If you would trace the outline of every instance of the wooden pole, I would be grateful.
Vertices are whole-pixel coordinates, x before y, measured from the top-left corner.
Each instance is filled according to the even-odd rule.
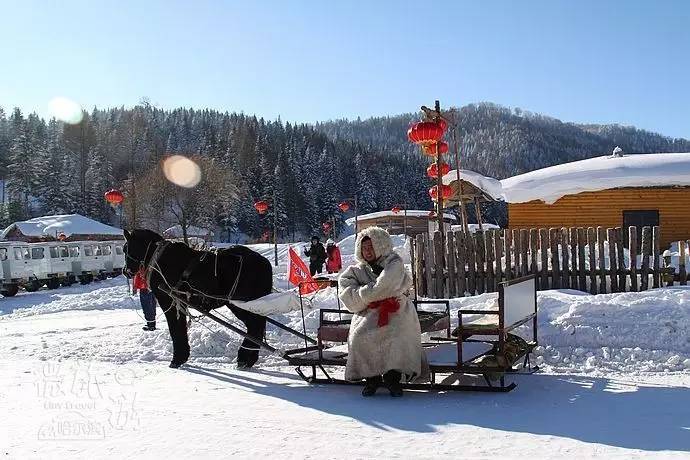
[[[479,197],[475,197],[474,200],[476,217],[477,217],[479,231],[483,231],[483,222],[480,205],[480,201]]]
[[[277,193],[276,188],[274,185],[273,198],[274,223],[273,227],[274,253],[274,263],[277,268],[278,265],[278,259],[277,236],[277,216],[278,212],[277,203]]]

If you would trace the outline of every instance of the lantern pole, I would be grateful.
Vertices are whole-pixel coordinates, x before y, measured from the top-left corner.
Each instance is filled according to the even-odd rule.
[[[443,204],[443,180],[441,172],[441,156],[439,152],[439,148],[440,140],[436,142],[436,154],[437,176],[437,214],[438,226],[441,237],[441,247],[445,249],[445,244]],[[440,101],[436,99],[435,104],[435,116],[437,121],[441,118]]]
[[[358,233],[358,206],[357,197],[356,194],[354,198],[355,216],[355,235],[357,239]]]

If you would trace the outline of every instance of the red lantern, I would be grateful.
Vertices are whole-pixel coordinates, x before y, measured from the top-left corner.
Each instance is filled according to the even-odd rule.
[[[398,214],[401,210],[401,208],[397,206],[396,206],[391,209],[391,210],[394,214]]]
[[[432,163],[427,169],[427,176],[434,179],[438,177],[438,174],[437,163]],[[450,169],[450,167],[447,163],[443,162],[441,162],[441,175],[442,177],[449,173]]]
[[[342,202],[338,204],[338,208],[343,212],[347,212],[350,208],[350,207],[349,203],[345,202]]]
[[[104,193],[105,199],[110,205],[114,207],[118,205],[122,202],[124,198],[123,193],[116,189],[112,189]]]
[[[448,125],[447,121],[441,118],[438,120],[438,124],[440,125],[444,132],[445,132],[448,126]]]
[[[268,208],[269,207],[267,202],[262,200],[257,202],[254,205],[254,207],[259,214],[264,214],[267,212]]]
[[[429,156],[435,157],[437,152],[437,146],[438,144],[438,154],[442,155],[448,153],[449,149],[448,143],[442,141],[437,144],[435,143],[431,144],[426,144],[422,145],[422,149],[423,153]]]
[[[425,121],[423,122],[419,122],[411,126],[408,131],[408,138],[411,142],[422,145],[429,144],[434,144],[440,140],[443,135],[444,131],[443,127],[439,123],[432,121]]]
[[[443,200],[446,200],[450,198],[452,194],[452,190],[450,186],[448,185],[442,185],[442,196]],[[435,185],[429,189],[429,194],[430,196],[433,201],[437,201],[438,191],[437,186]]]

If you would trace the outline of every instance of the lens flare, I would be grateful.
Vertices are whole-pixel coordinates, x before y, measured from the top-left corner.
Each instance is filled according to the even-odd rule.
[[[51,100],[48,105],[50,114],[59,120],[69,124],[77,124],[81,122],[83,118],[83,114],[82,107],[77,103],[65,97],[56,97]]]
[[[180,155],[172,155],[164,160],[162,166],[164,174],[167,180],[178,186],[186,188],[193,188],[201,181],[201,172],[200,168],[195,162],[188,158]]]

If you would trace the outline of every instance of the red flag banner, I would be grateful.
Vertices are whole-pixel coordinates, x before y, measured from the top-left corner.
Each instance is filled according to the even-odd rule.
[[[316,291],[320,288],[318,283],[314,281],[307,266],[304,262],[294,250],[292,247],[289,247],[289,274],[288,279],[294,286],[299,286],[300,294],[308,294]]]

